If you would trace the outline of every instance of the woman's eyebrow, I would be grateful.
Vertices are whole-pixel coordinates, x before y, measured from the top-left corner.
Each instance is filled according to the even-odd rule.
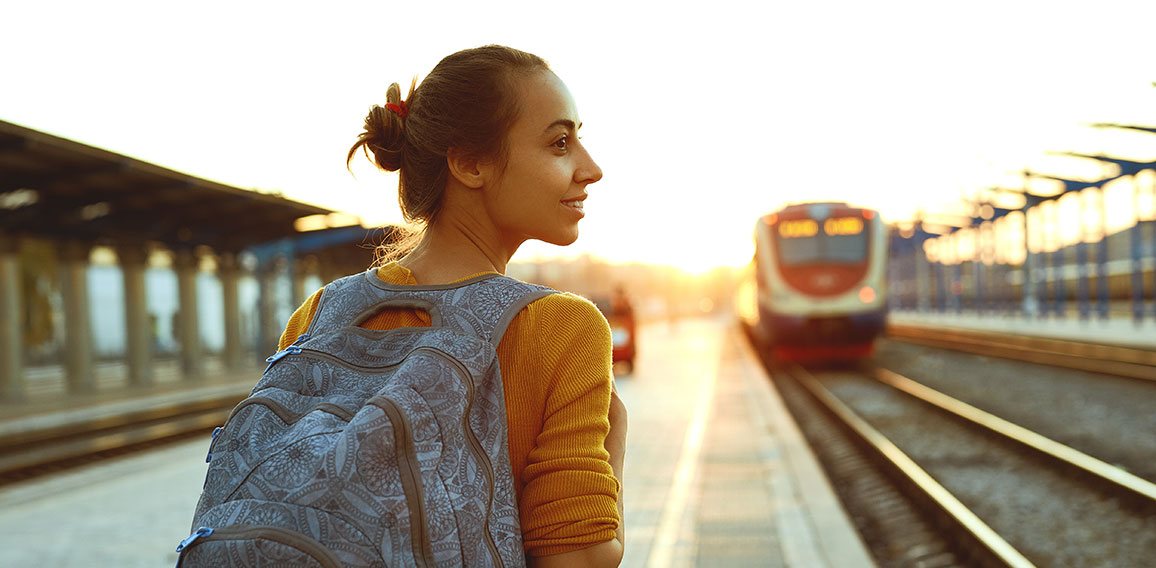
[[[544,133],[552,129],[557,126],[564,126],[567,130],[572,131],[576,131],[580,124],[576,128],[575,122],[569,119],[560,119],[553,122],[544,129]]]

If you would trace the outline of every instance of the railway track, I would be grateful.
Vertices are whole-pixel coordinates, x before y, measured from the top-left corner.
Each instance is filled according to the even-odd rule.
[[[247,394],[249,385],[228,385],[206,391],[195,397],[183,398],[168,397],[157,400],[143,399],[133,408],[120,408],[115,411],[95,412],[82,416],[64,411],[42,416],[32,424],[0,435],[0,485],[11,483],[82,465],[113,456],[154,447],[161,444],[204,434],[223,423],[233,406]]]
[[[992,566],[1144,566],[1156,548],[1156,484],[948,396],[888,370],[809,370],[798,366],[782,367],[770,367],[792,412],[811,441],[881,565]]]

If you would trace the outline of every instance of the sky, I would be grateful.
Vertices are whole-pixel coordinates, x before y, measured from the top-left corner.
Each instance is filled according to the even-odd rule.
[[[356,159],[350,174],[344,160],[371,104],[382,104],[388,84],[423,77],[442,57],[460,49],[496,42],[542,55],[571,89],[585,125],[581,136],[605,175],[590,190],[579,241],[567,249],[538,243],[524,245],[514,261],[589,254],[614,262],[671,264],[694,270],[749,261],[753,223],[761,215],[793,201],[837,200],[878,209],[889,222],[962,209],[961,198],[995,185],[1016,185],[1022,168],[1076,178],[1099,175],[1098,166],[1055,153],[1072,151],[1156,160],[1156,136],[1089,126],[1100,121],[1156,125],[1156,46],[1150,35],[1156,1],[942,3],[881,1],[751,2],[395,2],[46,2],[0,2],[5,31],[0,37],[0,118],[204,178],[352,213],[373,225],[399,221],[395,179]]]

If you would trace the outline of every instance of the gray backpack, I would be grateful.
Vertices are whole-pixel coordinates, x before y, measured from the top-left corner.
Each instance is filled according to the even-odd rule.
[[[193,520],[194,533],[180,544],[178,567],[291,566],[524,566],[525,560],[508,450],[506,412],[495,348],[510,321],[527,304],[555,291],[502,276],[485,275],[452,285],[417,287],[386,284],[371,270],[332,282],[325,288],[308,331],[291,346],[268,358],[269,366],[248,397],[234,408],[223,427],[214,432],[205,486]],[[430,313],[433,326],[379,331],[363,329],[356,326],[386,307],[417,307]]]

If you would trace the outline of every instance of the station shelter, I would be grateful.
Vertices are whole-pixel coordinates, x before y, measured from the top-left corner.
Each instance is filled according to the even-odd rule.
[[[374,243],[393,234],[389,228],[368,229],[357,224],[302,231],[301,218],[331,219],[337,212],[272,194],[246,190],[204,179],[0,120],[0,403],[19,403],[30,396],[29,380],[52,367],[61,378],[58,390],[70,395],[97,391],[94,335],[103,332],[93,323],[89,272],[94,258],[111,259],[123,275],[123,345],[117,361],[99,363],[119,369],[123,386],[149,385],[157,380],[157,365],[175,367],[178,381],[197,381],[205,378],[207,366],[226,372],[254,367],[277,343],[284,309],[276,310],[277,289],[290,290],[281,303],[296,306],[307,296],[306,281],[326,281],[364,269],[372,263]],[[155,317],[149,313],[146,272],[159,265],[170,267],[176,278],[177,317],[172,317],[173,353],[157,353]],[[217,278],[224,337],[217,352],[206,353],[199,328],[198,279]],[[244,332],[242,282],[256,280],[257,322]]]

